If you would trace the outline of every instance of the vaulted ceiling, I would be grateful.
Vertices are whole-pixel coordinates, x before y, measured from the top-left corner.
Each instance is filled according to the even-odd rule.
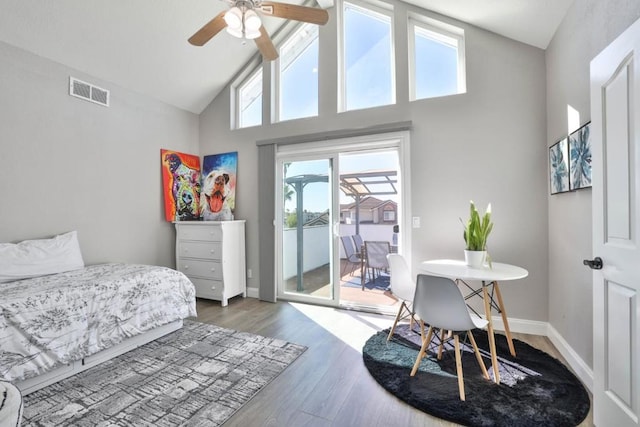
[[[246,43],[225,33],[219,35],[202,48],[192,46],[186,41],[195,31],[229,5],[222,0],[0,0],[0,41],[18,47],[98,78],[146,95],[188,111],[200,113],[249,59],[258,52],[253,42]],[[521,42],[545,49],[573,0],[408,0],[413,4],[475,25]],[[280,18],[264,18],[265,29],[271,34],[284,22]],[[321,4],[326,5],[330,0],[321,0]]]

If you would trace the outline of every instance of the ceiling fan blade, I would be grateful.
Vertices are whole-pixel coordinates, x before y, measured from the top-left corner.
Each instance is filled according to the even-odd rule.
[[[202,46],[223,29],[227,26],[224,17],[226,11],[221,12],[193,35],[188,39],[189,43],[195,46]]]
[[[273,44],[263,25],[262,27],[261,25],[260,30],[261,35],[258,38],[254,39],[257,46],[263,57],[264,61],[270,61],[274,60],[278,57],[278,53]]]
[[[261,4],[261,11],[266,14],[282,18],[295,20],[320,25],[326,24],[328,20],[328,14],[326,10],[322,9],[296,5],[269,1],[263,1]]]

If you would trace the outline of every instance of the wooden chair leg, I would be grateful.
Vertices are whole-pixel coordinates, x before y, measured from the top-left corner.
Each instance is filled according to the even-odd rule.
[[[425,354],[428,346],[430,342],[433,330],[433,327],[429,327],[426,339],[424,337],[424,323],[425,322],[421,321],[421,327],[422,345],[419,353],[415,362],[412,370],[410,376],[415,376],[418,369],[421,361]]]
[[[463,378],[462,363],[460,351],[459,340],[459,336],[456,334],[454,337],[455,356],[459,390],[460,400],[465,401],[465,395]]]
[[[404,301],[403,301],[399,309],[394,322],[391,329],[389,334],[387,338],[387,341],[389,341],[393,335],[394,332],[398,322],[400,318],[402,313],[405,306]]]
[[[438,351],[437,359],[440,360],[442,359],[443,349],[443,348],[445,337],[446,330],[441,328],[440,343]]]
[[[413,310],[412,312],[412,307],[405,303],[406,307],[410,314],[410,330],[413,330],[413,325],[416,320],[415,321]]]
[[[490,379],[485,365],[483,361],[475,340],[471,331],[467,331],[467,333],[472,344],[476,358],[479,364],[482,371],[484,377],[488,380]]]

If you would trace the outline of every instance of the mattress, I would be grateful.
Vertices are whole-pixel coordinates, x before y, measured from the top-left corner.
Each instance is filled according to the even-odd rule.
[[[65,364],[81,359],[117,344],[123,340],[176,320],[196,315],[194,286],[183,273],[163,267],[129,264],[99,264],[68,272],[0,284],[0,379],[15,381],[31,378]]]

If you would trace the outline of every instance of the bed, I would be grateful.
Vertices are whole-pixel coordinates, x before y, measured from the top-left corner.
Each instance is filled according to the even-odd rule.
[[[113,264],[88,265],[68,271],[36,277],[0,282],[0,378],[14,383],[26,394],[95,365],[180,328],[184,318],[196,315],[194,286],[184,274],[170,268],[135,264]]]

